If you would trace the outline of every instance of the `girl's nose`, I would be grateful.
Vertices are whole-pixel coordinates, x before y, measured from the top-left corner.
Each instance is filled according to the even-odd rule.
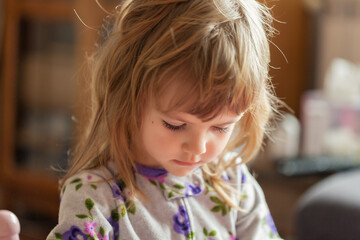
[[[196,155],[198,155],[202,154],[206,152],[206,144],[207,142],[206,137],[201,134],[193,134],[188,140],[183,143],[182,147],[183,151]]]

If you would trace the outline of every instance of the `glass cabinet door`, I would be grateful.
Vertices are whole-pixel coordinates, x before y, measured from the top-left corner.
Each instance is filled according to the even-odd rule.
[[[76,98],[75,57],[75,40],[74,27],[71,21],[58,21],[48,22],[36,20],[20,19],[18,66],[16,98],[16,116],[15,153],[16,165],[27,170],[53,172],[50,167],[65,168],[67,160],[67,153],[70,149],[74,124],[72,119]]]

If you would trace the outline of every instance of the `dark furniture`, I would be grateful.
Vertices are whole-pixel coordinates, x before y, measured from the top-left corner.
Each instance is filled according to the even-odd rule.
[[[354,240],[360,238],[360,168],[335,174],[319,182],[306,191],[299,201],[297,208],[296,219],[297,239],[300,240]]]

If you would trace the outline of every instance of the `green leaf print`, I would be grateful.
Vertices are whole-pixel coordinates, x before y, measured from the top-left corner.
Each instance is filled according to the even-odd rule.
[[[153,180],[149,179],[149,182],[154,185],[157,186],[156,182]]]
[[[91,186],[95,191],[97,188],[98,187],[94,184],[91,184]]]
[[[69,183],[72,183],[70,184],[76,183],[81,181],[81,179],[79,178],[75,179]]]
[[[193,231],[189,233],[186,237],[189,239],[193,239],[195,235]]]
[[[103,227],[101,226],[99,230],[99,234],[100,233],[103,238],[105,234],[105,231]]]
[[[88,218],[88,216],[84,214],[79,214],[75,216],[78,217],[80,219]]]
[[[209,233],[207,229],[206,228],[205,226],[203,229],[203,233],[205,237],[207,237],[212,236],[210,237],[216,236],[217,232],[214,230],[213,230]]]
[[[211,196],[210,199],[212,202],[220,204],[224,204],[223,203],[219,198],[215,196]]]
[[[83,184],[81,183],[79,184],[77,184],[75,188],[76,191],[81,188]]]
[[[179,184],[174,184],[173,187],[177,189],[185,189],[185,187]]]
[[[55,235],[56,239],[63,240],[62,235],[59,233],[55,233]]]
[[[66,185],[65,185],[62,190],[62,193],[63,195],[66,189]]]
[[[203,232],[206,237],[207,235],[208,237],[208,232],[205,226],[203,229]]]
[[[159,185],[162,190],[165,190],[166,189],[164,185],[162,184],[164,183],[160,183]]]
[[[170,198],[174,196],[173,192],[171,190],[168,195],[168,198]]]
[[[228,211],[230,212],[231,207],[227,206],[225,202],[222,201],[222,200],[215,196],[211,196],[210,199],[213,202],[217,204],[210,210],[213,212],[219,212],[221,211],[222,216],[225,216],[228,212]],[[228,208],[230,209],[227,209]]]
[[[119,221],[120,217],[119,213],[118,212],[118,208],[116,208],[112,210],[111,213],[111,217],[115,222]]]
[[[211,192],[216,192],[216,191],[213,187],[210,181],[209,180],[205,180],[205,184],[206,182],[205,187],[206,191],[205,189],[205,194],[207,194]]]
[[[214,206],[211,210],[213,212],[219,212],[221,210],[221,206],[217,205],[218,206]]]
[[[209,236],[216,236],[217,232],[214,230],[212,230],[209,234]]]
[[[242,205],[248,197],[249,196],[245,193],[242,193],[240,197],[239,205]]]
[[[123,218],[126,214],[126,209],[125,205],[122,205],[121,208],[121,215]]]
[[[134,201],[127,201],[126,204],[126,206],[128,210],[128,212],[132,213],[130,214],[135,214],[136,210],[136,207],[134,203],[132,202]]]
[[[93,222],[94,220],[91,211],[93,208],[95,204],[92,199],[88,198],[85,201],[85,205],[88,210],[89,215],[83,214],[79,214],[75,215],[77,218],[82,219],[88,218],[92,221],[87,224],[92,224],[94,228],[96,225],[97,224]],[[96,234],[92,236],[90,236],[90,234],[85,235],[89,238],[86,239],[93,240],[99,240],[100,235],[101,236],[101,238],[105,237],[105,231],[103,227],[104,226],[99,226],[99,231],[97,235]],[[88,228],[88,225],[87,227],[85,223],[85,227]],[[113,211],[114,211],[113,209],[112,213],[113,215]],[[114,215],[110,216],[113,217],[113,216]],[[57,237],[56,239],[58,239]]]
[[[222,205],[221,204],[222,216],[224,216],[228,213],[227,212],[226,206]]]
[[[89,198],[88,197],[85,201],[86,208],[87,208],[90,212],[93,207],[94,205],[94,202]]]

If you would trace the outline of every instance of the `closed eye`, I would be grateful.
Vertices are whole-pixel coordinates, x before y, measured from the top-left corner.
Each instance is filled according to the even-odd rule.
[[[214,129],[215,130],[219,133],[225,133],[229,132],[229,127],[225,127],[221,128],[223,127],[217,127],[215,126],[213,127]]]
[[[173,125],[163,120],[163,122],[162,120],[164,126],[170,130],[174,131],[178,131],[183,129],[186,125],[185,123],[181,125]]]

